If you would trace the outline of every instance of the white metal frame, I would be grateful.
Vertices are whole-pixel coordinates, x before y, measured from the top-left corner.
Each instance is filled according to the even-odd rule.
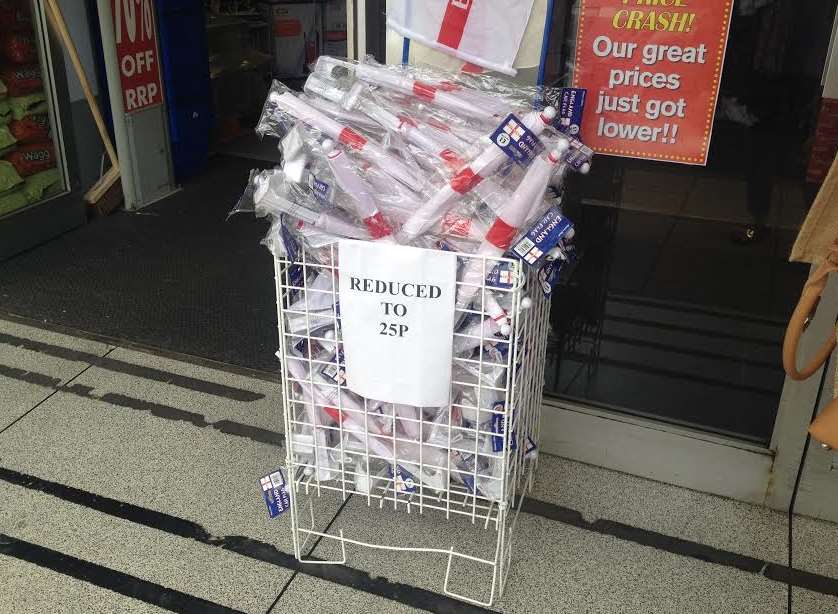
[[[505,287],[480,285],[473,309],[457,309],[459,317],[476,319],[479,336],[458,332],[454,336],[474,346],[472,353],[452,356],[454,372],[449,406],[433,421],[420,408],[416,419],[397,414],[394,404],[385,403],[376,408],[374,401],[351,396],[339,376],[330,381],[317,373],[325,367],[337,373],[342,366],[334,341],[341,328],[335,277],[336,247],[331,245],[325,262],[312,262],[303,250],[298,260],[275,259],[275,271],[286,440],[286,467],[290,486],[292,529],[295,555],[300,561],[322,564],[344,564],[347,560],[347,545],[447,555],[443,592],[461,600],[488,608],[503,592],[511,557],[510,541],[525,493],[530,489],[537,458],[534,442],[538,442],[549,306],[535,277],[526,275],[521,261],[457,253],[460,260],[480,260],[485,274],[497,266],[508,267],[510,283]],[[378,543],[315,529],[314,503],[324,492],[338,493],[344,501],[354,493],[382,513],[435,513],[440,519],[469,518],[477,531],[494,531],[496,542],[492,559],[457,551],[450,542],[427,547],[409,543]],[[449,589],[449,578],[454,557],[491,568],[491,582],[486,600],[457,593]],[[486,316],[488,296],[504,294],[513,314],[512,331],[507,339],[493,334],[494,328],[478,323]],[[305,548],[311,536],[339,542],[342,556],[328,561],[305,559]],[[316,312],[307,308],[317,292],[331,294],[332,310]],[[331,291],[309,287],[310,279],[318,272],[332,277]],[[296,379],[289,371],[287,360],[304,362],[307,379]],[[309,497],[309,521],[305,527],[298,506],[300,496]],[[418,478],[406,487],[397,468],[405,466]],[[326,425],[321,409],[328,407],[341,417]],[[467,401],[457,393],[464,386],[476,393],[476,401]],[[429,430],[441,427],[445,441],[429,440]],[[291,283],[295,266],[302,271],[302,286]],[[363,437],[343,424],[363,422]],[[386,456],[371,450],[371,443],[388,448]],[[325,405],[319,391],[325,391],[334,407]],[[294,300],[303,300],[302,311],[290,308]],[[418,432],[418,439],[408,435],[411,422]],[[304,319],[304,326],[289,323],[294,316]],[[332,472],[328,481],[321,478],[321,469]],[[487,407],[487,399],[503,402]],[[506,352],[494,353],[492,348],[506,348]],[[461,417],[467,414],[474,417],[473,423]],[[325,335],[324,330],[338,331],[336,335]],[[468,457],[471,463],[457,464]]]

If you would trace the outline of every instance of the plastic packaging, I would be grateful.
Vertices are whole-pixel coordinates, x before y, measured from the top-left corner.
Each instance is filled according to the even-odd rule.
[[[301,122],[330,138],[354,149],[360,156],[412,189],[417,190],[421,187],[421,180],[402,162],[395,155],[391,154],[380,144],[365,136],[360,132],[331,118],[296,95],[275,85],[269,95],[263,114],[264,118],[259,125],[270,125],[272,116],[283,114]]]
[[[483,180],[497,171],[508,159],[501,148],[493,143],[486,146],[478,156],[457,172],[457,174],[407,220],[401,230],[401,242],[408,242],[427,231],[456,202]],[[535,134],[540,134],[555,116],[555,109],[548,107],[542,112],[532,111],[523,118],[523,124]]]
[[[321,56],[300,95],[276,81],[270,91],[256,131],[265,138],[276,139],[283,156],[281,167],[252,172],[234,212],[248,211],[272,221],[265,245],[289,264],[277,286],[288,290],[282,302],[286,373],[294,388],[292,442],[319,482],[333,480],[364,495],[384,490],[407,493],[455,488],[497,502],[504,496],[503,470],[513,447],[529,439],[514,423],[512,407],[506,408],[520,356],[511,352],[518,309],[526,309],[531,299],[511,299],[512,286],[522,280],[509,277],[509,258],[530,266],[511,250],[551,207],[550,186],[562,186],[566,173],[589,171],[592,153],[580,140],[566,137],[554,128],[555,108],[532,106],[541,92],[486,75],[455,75],[424,67],[400,67]],[[383,242],[459,252],[460,260],[453,346],[451,403],[440,407],[417,407],[357,396],[343,386],[344,371],[335,242],[342,238]],[[548,261],[560,264],[573,258],[572,230],[549,249]]]
[[[509,249],[522,224],[527,220],[531,212],[543,199],[551,177],[562,157],[562,150],[567,149],[568,145],[566,141],[558,141],[563,144],[562,149],[554,149],[546,155],[536,157],[518,187],[507,202],[498,213],[498,216],[487,232],[476,253],[481,256],[500,257]],[[485,264],[474,258],[462,275],[463,286],[459,286],[456,303],[457,307],[462,308],[469,304],[489,271],[484,271]]]
[[[334,77],[345,76],[349,71],[353,72],[355,77],[364,82],[383,87],[408,96],[414,96],[424,101],[431,102],[448,111],[480,119],[486,121],[490,121],[496,116],[493,109],[487,109],[483,106],[430,83],[424,82],[414,78],[408,73],[398,73],[370,63],[353,64],[324,56],[319,58],[316,67],[316,72]]]
[[[271,186],[272,180],[258,176],[255,180],[256,188],[253,197],[254,203],[257,209],[270,210],[276,214],[283,213],[297,220],[299,224],[309,225],[329,233],[355,239],[369,239],[370,235],[366,230],[327,212],[318,211],[293,202],[277,193]]]

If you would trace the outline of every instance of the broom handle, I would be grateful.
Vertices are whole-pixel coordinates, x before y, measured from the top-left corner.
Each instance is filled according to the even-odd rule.
[[[96,124],[111,163],[112,169],[119,169],[119,164],[115,150],[86,74],[79,57],[76,47],[71,38],[57,0],[46,0],[47,11],[51,21],[58,33],[70,57],[84,94]]]

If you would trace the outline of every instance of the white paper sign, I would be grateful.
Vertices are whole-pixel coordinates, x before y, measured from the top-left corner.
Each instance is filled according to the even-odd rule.
[[[450,390],[457,261],[454,254],[440,251],[360,241],[340,240],[339,245],[339,294],[342,336],[346,368],[347,386],[351,391],[371,399],[422,407],[448,405]]]

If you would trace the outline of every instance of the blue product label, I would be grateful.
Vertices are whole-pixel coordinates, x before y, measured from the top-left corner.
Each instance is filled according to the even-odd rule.
[[[547,253],[557,245],[573,226],[569,220],[563,216],[556,207],[551,207],[527,232],[512,248],[512,253],[534,268],[540,265]]]
[[[280,229],[280,235],[289,261],[293,263],[298,261],[299,251],[299,245],[290,231],[287,226],[287,217],[284,215]],[[298,287],[302,287],[303,277],[303,268],[299,265],[293,264],[289,267],[288,276],[288,280],[290,285]]]
[[[330,185],[324,181],[318,179],[312,175],[310,184],[309,185],[317,201],[322,205],[329,206],[333,204],[333,193]]]
[[[323,366],[320,371],[323,377],[334,383],[344,386],[346,379],[345,362],[343,350],[339,350],[337,354],[336,361]]]
[[[510,114],[491,135],[491,139],[510,159],[519,164],[526,165],[543,149],[543,145],[536,135],[524,125],[522,121],[514,114]]]
[[[536,453],[538,448],[532,437],[528,435],[525,440],[524,458],[529,458],[533,457]]]
[[[546,258],[544,264],[538,272],[538,279],[542,287],[545,297],[550,297],[554,288],[558,285],[562,271],[565,265],[574,263],[577,258],[577,253],[575,245],[569,241],[561,240],[558,246],[561,252],[560,258],[556,259]]]
[[[586,98],[587,90],[583,88],[562,88],[560,92],[557,104],[558,112],[554,124],[559,131],[570,136],[578,136],[580,132]]]
[[[462,479],[469,492],[475,493],[474,481],[474,477],[472,474],[468,474],[460,473]]]
[[[398,493],[412,493],[416,492],[416,487],[417,481],[414,476],[400,465],[396,465],[395,477],[391,465],[388,469],[388,474],[391,479],[394,479],[394,487]]]
[[[501,452],[503,449],[503,437],[505,425],[505,414],[493,414],[491,422],[491,431],[496,434],[492,436],[492,448],[494,452]],[[511,438],[509,448],[514,451],[517,447],[516,434],[513,429],[510,434]],[[502,412],[504,409],[504,402],[498,402],[493,405],[493,410]],[[514,416],[513,418],[513,428],[514,426]]]
[[[576,138],[571,138],[569,149],[564,155],[564,159],[571,168],[578,171],[586,164],[590,165],[594,154],[592,149]]]
[[[456,465],[459,471],[457,473],[470,493],[476,493],[473,471],[475,467],[475,455],[470,453],[463,453],[462,451],[454,450],[451,453],[452,460]]]
[[[339,334],[342,330],[340,304],[339,300],[335,300],[335,310],[337,325],[337,331],[338,333],[337,338],[340,339],[340,334]]]
[[[491,431],[496,434],[492,436],[492,450],[495,452],[501,452],[503,449],[503,436],[504,432],[505,418],[503,414],[493,414],[491,422]],[[500,409],[502,410],[503,406],[501,405]]]
[[[513,272],[511,269],[511,263],[505,262],[496,264],[488,275],[486,281],[487,285],[495,288],[510,289],[513,285]]]
[[[293,346],[296,352],[304,356],[304,357],[308,357],[308,338],[302,337]]]
[[[277,469],[276,471],[260,479],[264,500],[267,506],[270,518],[275,518],[288,510],[290,506],[290,497],[286,489],[287,487],[283,473],[281,469]]]
[[[548,259],[538,272],[537,276],[542,289],[543,293],[546,298],[550,298],[554,287],[558,281],[559,276],[563,263],[562,261]]]
[[[499,340],[497,342],[487,341],[484,345],[484,351],[493,362],[505,365],[508,357],[510,344],[506,338],[499,334],[494,336]]]

